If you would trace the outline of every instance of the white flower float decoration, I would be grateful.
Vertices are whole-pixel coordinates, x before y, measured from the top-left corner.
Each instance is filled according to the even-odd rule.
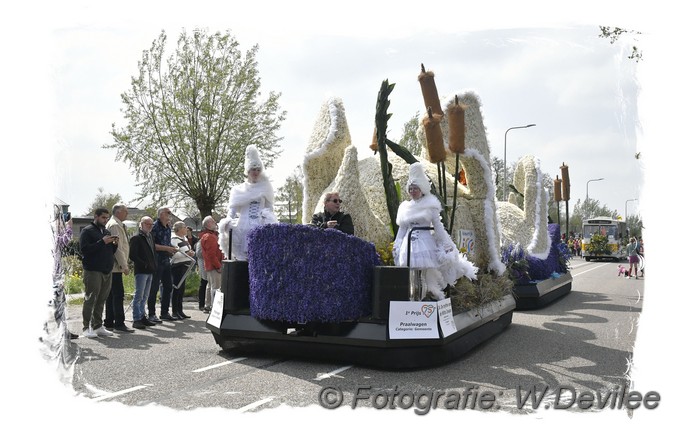
[[[525,156],[518,162],[513,179],[513,183],[516,189],[524,194],[523,199],[514,193],[510,195],[508,202],[498,201],[498,211],[502,228],[503,243],[518,243],[525,247],[529,254],[539,259],[543,260],[547,258],[550,252],[552,241],[548,231],[547,216],[547,194],[541,182],[540,162],[532,156]]]
[[[339,98],[332,98],[323,104],[303,160],[304,192],[303,222],[308,223],[313,213],[322,209],[322,199],[325,192],[338,191],[343,199],[343,210],[351,214],[355,225],[355,234],[360,238],[374,242],[378,247],[387,244],[394,238],[390,228],[378,156],[356,160],[356,148],[352,147],[343,105]],[[495,193],[490,164],[489,148],[478,97],[472,91],[458,95],[459,102],[467,107],[465,111],[465,152],[459,158],[467,179],[467,187],[459,183],[453,238],[457,239],[456,230],[469,230],[474,236],[474,253],[468,253],[468,258],[483,271],[501,274],[506,270],[500,258],[500,227],[496,207]],[[406,185],[408,177],[408,163],[388,150],[393,178],[400,183],[402,201],[407,198]],[[453,196],[455,161],[455,156],[448,152],[446,178],[449,198]],[[437,167],[422,157],[422,152],[413,154],[423,164],[430,179],[436,181]],[[441,123],[443,133],[448,136],[448,124],[445,116]],[[424,134],[421,129],[420,141],[424,143]],[[363,225],[357,226],[358,221],[364,221]],[[454,96],[447,102],[453,102]]]

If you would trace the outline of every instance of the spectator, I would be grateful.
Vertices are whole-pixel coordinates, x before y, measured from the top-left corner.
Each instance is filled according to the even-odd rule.
[[[203,220],[203,230],[200,236],[200,241],[204,262],[205,269],[210,289],[206,294],[206,305],[205,310],[209,312],[212,308],[212,303],[214,302],[215,292],[221,287],[221,273],[222,261],[224,257],[219,247],[217,228],[217,224],[212,216],[206,216]]]
[[[161,319],[170,320],[178,320],[178,318],[171,316],[169,312],[173,287],[171,271],[170,257],[178,250],[171,245],[171,229],[170,222],[172,213],[168,207],[162,207],[158,209],[157,218],[153,225],[151,232],[154,240],[156,253],[157,264],[157,268],[154,274],[151,288],[148,300],[148,310],[149,320],[156,323],[162,323]],[[156,313],[156,301],[159,288],[161,292],[161,315],[160,320]]]
[[[85,288],[85,296],[83,306],[83,336],[90,338],[110,336],[114,334],[104,328],[102,317],[105,303],[111,288],[111,274],[114,263],[114,254],[117,248],[117,236],[111,236],[110,232],[105,228],[110,217],[108,209],[103,208],[96,208],[93,222],[81,231],[79,243],[81,252],[83,256],[82,262],[83,266],[83,280]]]
[[[445,298],[444,289],[449,285],[453,286],[461,276],[466,276],[472,280],[476,278],[477,268],[461,254],[445,229],[440,218],[441,205],[438,199],[430,193],[430,184],[424,172],[422,164],[416,162],[410,166],[408,189],[411,200],[402,202],[399,207],[396,219],[399,229],[394,242],[393,253],[396,266],[408,266],[412,269],[420,270],[422,279],[427,290],[437,301]],[[415,291],[412,299],[419,300],[425,296],[421,289],[421,293]],[[428,229],[413,229],[415,227],[434,227],[434,234]],[[410,238],[406,238],[413,228]],[[410,244],[410,261],[408,256]]]
[[[199,305],[199,309],[205,312],[209,312],[206,309],[206,289],[208,282],[202,250],[200,239],[196,243],[195,252],[197,261],[198,269],[200,280],[198,300]]]
[[[135,280],[135,294],[133,300],[133,328],[140,329],[144,329],[148,326],[152,326],[156,324],[150,321],[146,316],[145,309],[149,295],[153,279],[153,275],[157,266],[157,260],[155,250],[155,245],[151,232],[153,225],[153,219],[145,215],[140,221],[138,234],[134,236],[130,239],[130,258],[134,264]]]
[[[129,242],[126,227],[124,223],[128,215],[128,210],[125,205],[120,203],[113,206],[111,217],[106,225],[112,236],[118,236],[118,248],[114,255],[114,264],[112,272],[112,281],[111,288],[106,303],[106,315],[104,321],[104,326],[109,329],[113,329],[123,332],[134,332],[134,329],[128,328],[125,324],[124,297],[123,274],[128,275],[129,271],[128,261],[129,255]]]
[[[198,238],[193,234],[193,230],[191,226],[187,226],[187,240],[190,246],[190,249],[195,252],[196,250],[196,245],[198,241]]]
[[[635,279],[639,278],[638,277],[638,266],[639,260],[637,252],[637,243],[636,238],[632,237],[629,239],[629,243],[626,247],[626,252],[629,259],[629,264],[628,278],[629,280],[632,274],[634,269]]]
[[[173,280],[172,303],[172,315],[182,320],[192,317],[183,312],[183,301],[185,289],[186,278],[189,268],[193,266],[195,253],[191,248],[186,236],[189,230],[183,221],[178,221],[173,226],[173,230],[171,240],[172,244],[177,250],[171,259],[171,268]]]
[[[319,213],[315,213],[312,218],[311,224],[322,229],[336,229],[350,235],[354,235],[354,228],[352,219],[350,215],[340,211],[342,200],[341,200],[338,192],[330,192],[325,194],[324,201],[324,211]]]
[[[638,257],[640,262],[639,277],[644,277],[644,267],[645,263],[644,254],[644,245],[643,240],[641,236],[639,236],[637,240],[637,249]]]
[[[255,145],[249,145],[246,149],[244,165],[244,171],[246,175],[246,181],[232,188],[229,199],[228,214],[219,224],[219,242],[222,252],[229,257],[229,233],[231,229],[231,259],[242,260],[247,260],[248,251],[246,235],[253,228],[260,225],[279,222],[273,212],[274,192],[272,185],[264,171],[264,166]]]

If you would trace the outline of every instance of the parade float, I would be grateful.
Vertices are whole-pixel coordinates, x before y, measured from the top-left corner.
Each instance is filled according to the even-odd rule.
[[[353,217],[355,236],[350,236],[334,230],[321,230],[306,225],[272,224],[253,229],[248,235],[249,261],[223,260],[222,284],[207,322],[217,344],[226,351],[341,361],[386,369],[416,369],[449,362],[503,331],[511,322],[516,300],[512,297],[512,284],[501,257],[501,232],[490,163],[489,149],[478,96],[470,91],[439,100],[431,72],[423,72],[418,76],[427,108],[418,137],[424,150],[412,154],[386,138],[388,96],[394,86],[384,81],[378,96],[373,144],[374,156],[359,160],[351,139],[342,101],[333,97],[323,104],[302,162],[304,177],[303,224],[308,224],[314,212],[322,211],[324,194],[331,191],[341,193],[344,211]],[[447,288],[444,300],[422,300],[410,268],[391,265],[391,243],[396,233],[395,215],[399,200],[405,200],[410,163],[421,161],[442,204],[441,218],[460,251],[479,269],[475,281],[462,277]]]
[[[513,292],[517,309],[534,309],[543,307],[553,302],[571,291],[572,277],[568,269],[569,251],[560,238],[560,228],[558,224],[548,224],[547,202],[547,194],[543,186],[539,160],[531,156],[524,156],[517,164],[513,179],[513,187],[515,191],[510,194],[507,202],[498,201],[498,210],[502,232],[502,259],[508,270],[508,274],[514,285]],[[563,170],[564,193],[568,198],[568,170]]]

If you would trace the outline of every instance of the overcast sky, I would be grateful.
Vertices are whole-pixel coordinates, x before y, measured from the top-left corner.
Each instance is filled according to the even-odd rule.
[[[376,96],[383,78],[397,84],[391,97],[389,136],[397,140],[404,122],[423,107],[417,77],[421,63],[435,72],[439,93],[444,96],[467,90],[475,91],[481,100],[492,155],[501,158],[506,128],[534,123],[538,126],[509,132],[507,144],[509,163],[528,153],[538,157],[543,171],[556,176],[562,163],[570,165],[572,204],[585,197],[587,180],[605,178],[589,185],[589,195],[623,214],[626,199],[641,199],[628,204],[629,213],[641,212],[646,226],[645,239],[648,256],[644,308],[636,343],[634,376],[637,391],[660,390],[669,409],[677,392],[676,358],[672,351],[658,351],[671,311],[679,299],[678,288],[665,278],[676,252],[664,244],[673,241],[677,132],[677,42],[675,14],[656,1],[474,2],[464,5],[449,1],[409,2],[362,1],[248,2],[125,2],[24,2],[3,13],[3,115],[10,129],[4,133],[3,196],[9,207],[2,210],[4,223],[18,225],[3,248],[3,259],[11,261],[7,282],[17,288],[2,330],[16,349],[35,349],[44,311],[27,308],[34,298],[40,308],[49,297],[51,279],[49,221],[34,221],[34,212],[50,211],[55,196],[70,204],[74,214],[82,214],[100,187],[111,193],[120,193],[127,202],[136,196],[129,167],[114,161],[114,152],[100,147],[111,142],[110,124],[122,124],[120,94],[128,89],[143,50],[165,29],[171,46],[179,29],[207,28],[210,32],[231,30],[244,49],[259,43],[259,68],[263,91],[282,92],[281,105],[289,114],[280,131],[284,152],[272,172],[277,186],[301,160],[321,104],[331,95],[343,99],[352,138],[362,157],[368,156]],[[49,381],[37,386],[28,379],[53,375],[36,351],[3,351],[3,363],[18,376],[8,406],[52,422],[54,409],[75,417],[82,402],[66,400],[64,407],[52,407],[65,388]],[[598,37],[598,25],[618,26],[643,32],[639,42],[645,59],[639,65],[625,59],[624,44],[611,45]],[[665,411],[636,412],[634,419],[640,421]],[[36,401],[47,410],[36,411]],[[671,302],[665,310],[658,305]]]
[[[428,25],[424,22],[432,13],[418,14],[406,25],[404,15],[373,22],[334,10],[331,16],[313,8],[311,18],[282,27],[280,21],[264,22],[256,14],[231,13],[227,8],[218,20],[179,20],[159,16],[142,25],[98,17],[75,15],[49,32],[57,142],[54,158],[58,165],[55,195],[70,205],[74,215],[84,214],[100,187],[107,193],[120,193],[126,203],[137,197],[134,176],[128,165],[115,161],[115,151],[101,146],[112,143],[111,124],[123,126],[121,94],[128,89],[144,49],[148,49],[163,29],[168,33],[168,49],[173,51],[179,30],[199,27],[211,32],[231,30],[244,50],[259,44],[258,62],[263,92],[281,92],[280,106],[288,113],[279,133],[283,152],[271,171],[275,187],[281,186],[294,167],[300,163],[321,106],[331,95],[343,99],[353,144],[358,147],[360,159],[373,154],[368,148],[373,129],[377,92],[384,78],[397,85],[391,95],[389,138],[399,140],[404,122],[424,108],[417,76],[422,63],[435,73],[439,94],[444,97],[472,89],[480,97],[492,156],[502,159],[507,128],[535,123],[537,127],[509,131],[507,138],[507,161],[509,165],[527,154],[539,158],[542,170],[555,178],[563,162],[569,166],[571,182],[571,210],[586,194],[624,215],[626,200],[639,198],[643,176],[641,162],[634,158],[639,149],[636,136],[638,87],[635,62],[627,59],[631,39],[614,45],[599,37],[598,21],[558,25],[538,22],[533,24],[511,23],[501,27],[458,28],[459,17],[449,25]],[[638,202],[628,202],[629,214],[638,213]],[[328,26],[301,24],[328,18]],[[391,5],[388,10],[403,12],[405,8]],[[455,9],[449,7],[450,12],[440,14],[455,17]],[[374,27],[379,22],[386,25],[383,32]],[[586,183],[602,177],[604,181]]]

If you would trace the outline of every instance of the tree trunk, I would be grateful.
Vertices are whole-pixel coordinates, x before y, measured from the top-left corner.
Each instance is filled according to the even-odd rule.
[[[212,215],[216,204],[213,198],[205,196],[200,196],[193,199],[196,204],[201,216],[201,221],[207,216]]]

